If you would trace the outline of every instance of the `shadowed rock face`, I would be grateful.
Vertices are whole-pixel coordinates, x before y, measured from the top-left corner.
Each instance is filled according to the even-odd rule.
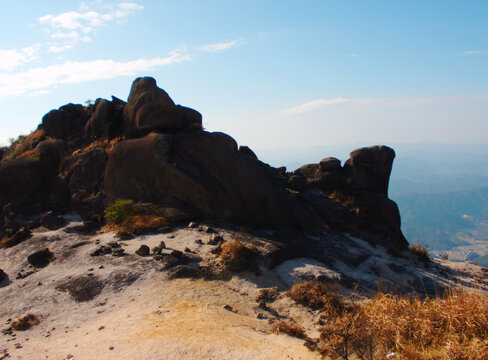
[[[398,208],[387,196],[389,178],[395,152],[386,146],[376,146],[354,150],[343,167],[337,158],[325,158],[320,163],[305,165],[291,174],[283,168],[276,169],[259,161],[250,148],[238,145],[234,139],[223,133],[202,131],[202,115],[195,110],[175,104],[166,92],[158,87],[154,79],[146,77],[134,80],[127,103],[113,97],[111,101],[98,98],[94,105],[86,106],[69,104],[45,115],[39,128],[46,134],[31,149],[40,155],[35,160],[5,158],[0,164],[0,201],[2,208],[2,228],[9,224],[13,229],[19,212],[35,209],[60,211],[74,210],[86,219],[103,220],[104,208],[117,199],[122,198],[155,203],[161,206],[167,215],[177,220],[199,218],[212,219],[265,228],[297,228],[308,231],[329,229],[356,233],[374,243],[403,250],[407,244],[401,232]]]

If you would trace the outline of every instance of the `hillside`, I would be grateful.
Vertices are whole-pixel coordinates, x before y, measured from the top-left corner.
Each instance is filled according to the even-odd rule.
[[[436,194],[412,194],[396,197],[402,216],[402,228],[407,238],[412,243],[420,243],[429,245],[432,250],[451,250],[456,247],[469,245],[474,241],[487,242],[486,224],[488,220],[488,186],[477,190],[462,191]]]

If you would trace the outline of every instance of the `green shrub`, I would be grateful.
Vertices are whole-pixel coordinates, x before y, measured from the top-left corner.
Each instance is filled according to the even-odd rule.
[[[130,200],[122,199],[117,201],[113,204],[108,206],[105,210],[105,218],[108,223],[117,224],[121,223],[128,217],[134,214],[134,201]]]

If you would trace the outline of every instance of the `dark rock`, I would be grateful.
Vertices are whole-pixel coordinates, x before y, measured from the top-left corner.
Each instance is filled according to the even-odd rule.
[[[168,276],[169,279],[184,278],[199,278],[203,276],[201,269],[187,265],[178,265],[169,271]]]
[[[41,226],[43,226],[51,230],[59,229],[61,227],[65,225],[67,221],[61,216],[55,214],[51,211],[50,211],[41,216],[40,221]]]
[[[238,151],[242,154],[248,156],[257,160],[258,159],[255,153],[247,146],[239,146],[239,147]]]
[[[35,194],[43,190],[46,183],[40,162],[33,160],[18,158],[20,159],[5,160],[0,163],[0,203],[6,204],[9,201],[13,199],[22,199],[26,198],[32,200],[25,203],[27,205],[31,204]]]
[[[161,249],[165,249],[166,247],[166,245],[164,241],[161,241],[159,245],[159,246]]]
[[[146,201],[159,202],[168,197],[177,199],[185,204],[197,214],[206,218],[263,226],[292,226],[300,219],[311,219],[313,215],[307,216],[307,212],[294,207],[286,192],[277,184],[277,180],[270,175],[263,164],[237,152],[237,145],[231,137],[221,133],[194,132],[173,134],[151,134],[142,138],[120,141],[110,154],[105,174],[104,187],[110,198],[128,198],[137,201]]]
[[[9,278],[7,274],[1,269],[0,270],[0,286],[4,286],[9,283]]]
[[[183,252],[182,252],[178,250],[174,250],[169,254],[172,256],[176,258],[180,258],[184,257],[184,256]]]
[[[153,254],[161,254],[162,252],[162,248],[160,246],[156,246],[152,248],[152,250]]]
[[[116,241],[112,241],[108,243],[107,242],[107,246],[108,246],[113,249],[119,248],[121,247],[120,243],[119,243]]]
[[[9,248],[19,244],[26,239],[30,237],[31,237],[32,233],[27,229],[23,228],[15,233],[5,244],[5,247]]]
[[[140,256],[148,256],[150,253],[150,248],[146,245],[141,245],[138,250],[135,251],[136,254]]]
[[[43,117],[42,122],[39,128],[43,130],[47,136],[56,139],[70,140],[76,136],[80,136],[83,132],[83,128],[87,119],[87,115],[83,106],[81,105],[69,104],[59,108],[58,110],[53,110],[51,111]]]
[[[99,294],[100,294],[104,287],[104,283],[96,276],[82,276],[71,278],[66,279],[59,282],[56,286],[56,290],[63,292],[68,292],[73,298],[77,302],[83,302],[91,300]]]
[[[11,329],[15,331],[25,331],[36,325],[40,323],[39,319],[36,315],[32,314],[27,314],[27,315],[15,321],[12,321],[11,325]]]
[[[345,163],[344,170],[353,188],[359,190],[382,193],[387,195],[390,175],[393,161],[395,157],[395,152],[390,148],[386,146],[373,146],[357,149],[350,153],[350,157]]]
[[[53,258],[53,253],[47,248],[46,248],[32,254],[27,257],[28,262],[32,265],[38,268],[46,267]]]
[[[86,123],[84,127],[86,137],[91,141],[96,140],[109,140],[121,134],[123,125],[123,108],[125,103],[122,100],[112,97],[113,101],[111,102],[104,99],[97,99],[94,112]]]
[[[54,177],[57,173],[60,165],[64,157],[65,147],[66,149],[66,144],[64,140],[56,139],[47,139],[49,140],[44,140],[38,143],[36,150],[38,151],[41,163],[43,167],[48,174],[49,177]]]
[[[331,157],[327,157],[329,158],[322,159],[319,164],[322,170],[325,171],[342,171],[341,162],[339,159]]]
[[[100,256],[113,253],[112,252],[112,248],[111,247],[102,245],[89,255],[92,256]]]
[[[187,246],[184,250],[184,252],[191,253],[192,252],[191,249],[190,250]]]
[[[117,257],[122,257],[126,255],[124,249],[115,249],[117,250],[113,250],[112,255],[112,256]]]
[[[195,239],[195,244],[202,245],[203,245],[203,241],[201,239],[197,239],[196,241]]]
[[[220,243],[224,242],[224,238],[220,235],[212,235],[210,238],[210,239],[207,244],[212,245],[218,245]]]

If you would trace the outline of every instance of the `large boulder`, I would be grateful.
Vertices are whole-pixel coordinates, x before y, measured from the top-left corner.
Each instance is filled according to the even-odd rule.
[[[200,113],[195,110],[178,105],[177,106],[165,91],[157,87],[155,79],[150,77],[138,78],[133,82],[127,104],[124,109],[124,121],[125,133],[131,135],[137,135],[146,134],[154,130],[161,131],[196,130],[201,129],[202,118]]]
[[[380,145],[357,149],[350,153],[350,158],[345,162],[344,169],[352,187],[357,190],[382,193],[387,195],[390,175],[395,154],[394,150],[386,146]]]
[[[69,104],[61,107],[57,110],[52,110],[43,117],[42,122],[38,128],[44,130],[46,136],[56,139],[69,140],[82,135],[84,126],[87,119],[87,115],[83,106],[78,104]]]
[[[293,201],[261,162],[245,154],[239,153],[235,140],[223,133],[192,132],[173,135],[153,133],[142,138],[122,141],[114,148],[109,157],[104,182],[105,192],[112,198],[128,198],[139,201],[163,202],[165,198],[171,197],[187,205],[202,217],[260,226],[291,226],[301,222],[301,217],[307,215],[307,211],[297,214],[299,206],[292,206]]]
[[[0,202],[6,203],[5,202],[15,198],[27,198],[42,190],[44,186],[43,174],[40,162],[34,160],[19,158],[20,159],[5,160],[0,163]]]
[[[84,126],[85,134],[88,140],[94,141],[95,140],[106,140],[111,139],[121,134],[123,125],[123,111],[125,104],[122,100],[112,97],[112,102],[104,99],[97,99],[95,106],[95,110]]]

